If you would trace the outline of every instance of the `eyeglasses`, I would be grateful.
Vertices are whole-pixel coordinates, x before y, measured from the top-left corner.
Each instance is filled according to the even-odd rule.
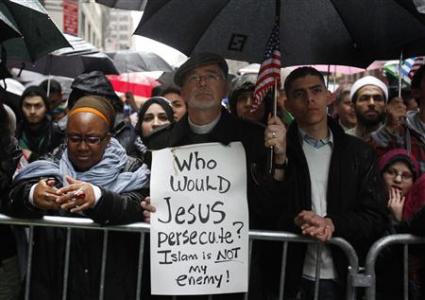
[[[67,135],[67,139],[69,143],[75,144],[79,144],[84,141],[87,145],[99,145],[102,141],[106,139],[108,135],[102,136],[104,137],[98,136],[86,136],[76,135],[72,134],[74,135]]]
[[[407,181],[412,179],[413,177],[413,175],[411,173],[407,172],[401,172],[395,169],[390,168],[384,172],[391,177],[395,178],[399,176],[400,176],[403,181]]]
[[[216,82],[224,78],[223,77],[223,76],[219,74],[215,73],[210,73],[203,75],[193,74],[187,77],[187,81],[190,83],[198,83],[202,81],[206,82],[207,83],[211,83]]]

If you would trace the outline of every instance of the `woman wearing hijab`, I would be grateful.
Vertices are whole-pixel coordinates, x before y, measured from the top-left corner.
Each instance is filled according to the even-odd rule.
[[[162,97],[153,97],[144,102],[144,103],[140,108],[138,115],[138,121],[135,127],[138,134],[135,144],[136,152],[132,154],[139,158],[144,162],[146,157],[147,148],[144,143],[144,139],[150,136],[155,131],[165,127],[174,122],[173,110],[168,100]]]
[[[149,184],[149,169],[138,160],[127,156],[125,150],[111,134],[115,116],[114,108],[106,99],[96,96],[87,96],[79,99],[69,113],[66,131],[66,145],[49,158],[31,163],[16,176],[11,194],[11,203],[17,215],[28,217],[40,217],[44,215],[55,215],[75,217],[86,216],[101,224],[109,225],[138,222],[143,221],[142,211],[139,205]],[[31,299],[60,299],[62,294],[65,245],[65,230],[58,228],[39,228],[35,233],[33,256],[33,270],[31,278]],[[98,297],[100,278],[103,236],[99,231],[73,229],[72,234],[67,299],[93,299]],[[138,236],[131,233],[110,232],[108,241],[108,258],[106,268],[105,299],[134,299],[137,275]]]
[[[425,195],[425,176],[419,177],[420,171],[419,165],[416,159],[404,149],[394,149],[387,152],[379,158],[378,165],[380,170],[388,191],[388,207],[390,211],[393,222],[393,233],[415,233],[415,227],[424,227],[424,219],[420,212],[424,204],[423,196]],[[411,299],[423,299],[424,295],[423,293],[425,274],[423,248],[419,248],[411,247],[409,258],[409,291]],[[386,258],[388,262],[391,260],[393,265],[397,265],[399,269],[393,272],[386,272],[385,263],[381,263],[383,267],[382,276],[394,276],[403,274],[402,263],[400,259],[402,256],[401,249],[397,247],[393,247],[391,252],[387,252],[386,255],[394,255]],[[385,284],[383,299],[399,299],[402,294],[402,277],[395,280],[393,278],[391,284]]]

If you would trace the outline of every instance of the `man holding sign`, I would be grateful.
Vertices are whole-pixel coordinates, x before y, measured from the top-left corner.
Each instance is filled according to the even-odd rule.
[[[216,237],[209,235],[208,238],[215,239],[213,243],[226,243],[233,245],[230,240],[240,240],[238,233],[247,235],[248,228],[259,228],[265,223],[259,218],[259,204],[267,196],[268,192],[260,182],[274,183],[268,179],[265,170],[267,149],[264,145],[264,131],[262,127],[251,122],[239,119],[231,115],[222,107],[221,102],[228,92],[228,86],[226,80],[228,73],[228,65],[221,56],[210,53],[200,53],[194,55],[178,69],[175,75],[175,83],[181,87],[181,93],[187,105],[187,114],[179,121],[151,136],[147,143],[148,147],[152,150],[174,147],[165,153],[162,159],[158,159],[163,165],[167,164],[164,160],[174,161],[174,168],[176,172],[182,172],[183,157],[186,157],[186,164],[191,155],[194,162],[200,159],[207,164],[212,159],[217,159],[217,168],[210,164],[211,170],[205,173],[213,181],[203,183],[213,188],[211,195],[220,194],[220,188],[232,190],[238,177],[245,178],[246,189],[239,184],[238,195],[242,191],[247,192],[249,211],[249,227],[245,223],[241,229],[237,229],[238,223],[237,210],[244,210],[244,206],[238,206],[230,209],[219,203],[224,201],[222,195],[217,196],[217,202],[204,202],[210,205],[210,217],[217,225],[232,220],[231,225],[214,232]],[[283,128],[276,128],[277,132],[265,139],[275,146],[274,164],[278,167],[284,164],[285,160],[283,153]],[[207,293],[229,293],[247,291],[243,289],[225,288],[227,280],[233,280],[224,272],[222,277],[209,277],[211,284],[215,284],[216,290]],[[146,219],[151,218],[150,212],[156,211],[147,198],[142,204]],[[212,146],[202,151],[202,146],[198,145],[194,148],[174,148],[186,145],[212,143],[218,143],[223,146]],[[187,208],[186,215],[181,211],[180,222],[200,222],[194,219]],[[173,210],[171,204],[172,196],[168,201],[166,197],[162,199],[151,199],[157,203],[161,200],[167,209]],[[170,242],[170,233],[159,236],[157,242],[163,245]],[[200,227],[194,242],[202,243],[201,233],[205,231]],[[235,294],[217,296],[213,299],[235,299]],[[160,217],[154,216],[162,223],[167,222],[167,212]],[[226,170],[233,169],[245,176],[229,173],[219,173]],[[173,189],[173,184],[164,177],[167,187]],[[231,161],[222,158],[228,153],[232,157]],[[177,223],[177,212],[173,215],[168,213]],[[201,212],[201,208],[195,208],[196,215]],[[246,278],[246,274],[239,274],[241,278]],[[155,177],[156,164],[152,169]],[[233,250],[232,255],[240,254]],[[174,244],[182,241],[172,240]],[[279,144],[277,136],[282,138]],[[181,154],[184,149],[189,152]],[[238,155],[242,160],[237,160]],[[179,282],[183,283],[185,278]],[[208,180],[204,175],[203,179]],[[234,249],[239,247],[230,247]]]

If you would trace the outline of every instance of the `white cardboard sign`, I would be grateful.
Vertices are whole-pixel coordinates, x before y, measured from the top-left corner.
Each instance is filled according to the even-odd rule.
[[[191,145],[154,151],[153,156],[150,191],[152,204],[157,208],[151,219],[151,292],[156,295],[184,295],[247,292],[248,286],[248,236],[249,228],[247,194],[247,181],[245,152],[241,142],[235,142],[227,146],[216,143]]]

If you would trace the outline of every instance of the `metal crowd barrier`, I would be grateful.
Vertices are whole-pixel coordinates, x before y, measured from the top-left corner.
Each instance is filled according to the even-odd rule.
[[[376,277],[375,268],[376,262],[379,256],[384,249],[392,245],[403,245],[403,299],[408,300],[409,295],[408,280],[408,267],[409,245],[425,244],[425,238],[416,236],[409,234],[394,234],[382,238],[378,240],[373,244],[368,253],[366,259],[365,271],[364,276],[365,277],[366,297],[367,300],[376,300]]]
[[[0,214],[0,224],[24,226],[29,227],[28,242],[28,258],[26,274],[25,291],[25,300],[30,299],[30,283],[32,263],[33,239],[34,227],[50,227],[67,228],[67,233],[66,242],[63,286],[62,297],[63,300],[67,300],[67,291],[71,237],[71,229],[99,230],[104,232],[100,283],[99,290],[99,299],[103,300],[107,252],[108,235],[108,231],[138,232],[141,234],[139,249],[136,299],[140,299],[141,291],[143,254],[145,238],[145,234],[150,231],[150,225],[145,223],[137,223],[125,225],[109,226],[101,226],[95,223],[90,219],[46,216],[41,219],[21,219],[13,218]],[[285,285],[285,273],[288,247],[288,243],[305,243],[317,245],[317,257],[320,257],[323,244],[310,238],[295,234],[284,232],[250,230],[249,235],[250,240],[249,245],[250,258],[252,250],[253,240],[278,241],[283,242],[281,273],[280,275],[279,300],[284,300]],[[346,280],[346,300],[354,300],[356,297],[356,278],[358,277],[359,267],[358,258],[354,249],[348,242],[340,238],[333,238],[328,243],[339,247],[345,254],[349,262],[347,279]],[[320,261],[316,259],[316,275],[314,299],[317,300],[319,296],[319,289]],[[246,293],[244,298],[247,300],[249,295]],[[212,299],[212,294],[208,299]],[[173,297],[174,300],[179,297]]]

